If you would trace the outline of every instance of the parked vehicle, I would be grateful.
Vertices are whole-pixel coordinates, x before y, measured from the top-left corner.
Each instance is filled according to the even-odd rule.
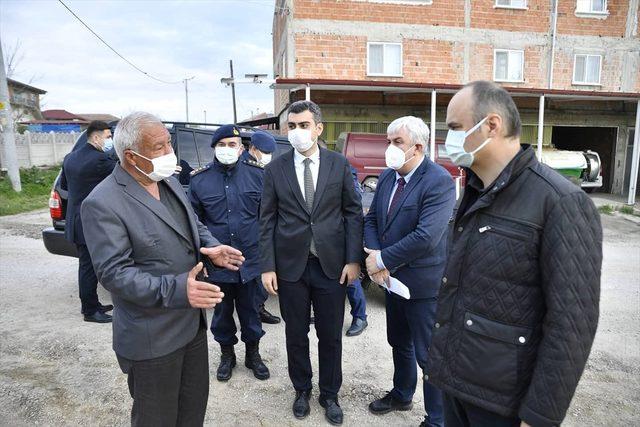
[[[167,129],[171,136],[173,148],[184,171],[180,176],[181,183],[186,191],[188,187],[189,171],[203,166],[213,161],[213,152],[211,146],[212,137],[215,130],[219,125],[172,122],[166,122]],[[50,214],[53,226],[43,229],[42,234],[45,247],[50,253],[74,257],[78,257],[75,245],[64,238],[67,192],[60,187],[60,172],[54,181],[49,201]],[[274,134],[277,145],[277,149],[273,156],[279,155],[292,148],[286,137]],[[247,148],[252,134],[257,129],[240,126],[242,141]],[[78,138],[72,149],[73,152],[87,142],[86,132],[83,132]],[[114,131],[117,122],[111,122],[110,125]]]
[[[559,172],[569,179],[573,181],[587,192],[591,192],[603,186],[602,171],[602,164],[598,153],[588,150],[583,152],[579,151],[570,151],[560,150],[549,147],[543,147],[541,161]]]
[[[336,150],[342,152],[356,170],[358,175],[358,179],[362,184],[366,191],[375,191],[380,173],[386,169],[385,158],[385,152],[388,146],[387,136],[383,134],[344,132],[340,134],[336,144]],[[451,174],[454,179],[460,178],[460,185],[464,187],[464,180],[465,174],[464,170],[454,164],[446,153],[443,139],[436,138],[436,146],[435,161],[446,169]]]

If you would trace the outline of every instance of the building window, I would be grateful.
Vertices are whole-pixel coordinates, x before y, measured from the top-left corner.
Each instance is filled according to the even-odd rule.
[[[574,58],[574,63],[573,84],[582,85],[600,85],[600,81],[602,57],[601,55],[576,54]]]
[[[501,8],[522,9],[527,9],[527,7],[526,0],[496,0],[495,3],[494,8]]]
[[[607,0],[577,0],[576,12],[583,13],[607,13]]]
[[[524,82],[524,52],[520,50],[499,50],[497,48],[494,52],[494,81],[515,82]]]
[[[609,14],[607,7],[607,0],[577,0],[575,15],[579,17],[590,18],[606,19]]]
[[[367,47],[368,58],[367,63],[367,75],[372,76],[379,76],[402,77],[402,43],[396,43],[368,42]]]

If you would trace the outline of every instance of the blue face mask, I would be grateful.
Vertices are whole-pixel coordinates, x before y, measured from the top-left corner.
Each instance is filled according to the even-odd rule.
[[[488,119],[486,117],[468,131],[458,130],[449,130],[446,138],[445,145],[446,150],[453,163],[461,167],[465,167],[469,168],[473,164],[475,156],[474,155],[490,142],[492,138],[489,138],[483,142],[480,146],[471,152],[467,152],[464,148],[464,144],[467,136],[468,136],[474,132]]]
[[[113,147],[113,142],[112,138],[108,138],[104,140],[103,149],[104,152],[110,151]]]

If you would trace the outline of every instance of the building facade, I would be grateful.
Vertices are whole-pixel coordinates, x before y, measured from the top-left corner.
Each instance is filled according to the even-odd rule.
[[[628,185],[635,120],[640,90],[639,0],[277,0],[274,14],[273,41],[276,113],[283,111],[290,102],[307,96],[321,105],[325,116],[328,142],[334,141],[342,130],[384,132],[388,123],[399,115],[413,114],[434,122],[438,137],[447,129],[444,123],[446,106],[452,94],[463,84],[480,79],[497,81],[512,93],[523,117],[523,142],[534,143],[538,140],[561,149],[590,149],[599,152],[604,164],[604,190],[622,195]]]
[[[42,114],[40,108],[40,96],[46,94],[46,91],[24,83],[8,78],[7,77],[7,82],[14,121],[17,122],[28,120],[35,120],[42,119]]]

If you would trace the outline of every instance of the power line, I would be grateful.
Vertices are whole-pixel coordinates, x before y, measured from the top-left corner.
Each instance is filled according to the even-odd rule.
[[[101,37],[87,24],[66,5],[62,0],[58,0],[74,17],[105,45],[119,57],[131,66],[136,70],[148,77],[159,82],[167,84],[178,84],[183,82],[185,80],[171,81],[166,81],[158,78],[154,76],[143,70],[127,59],[112,47]]]

